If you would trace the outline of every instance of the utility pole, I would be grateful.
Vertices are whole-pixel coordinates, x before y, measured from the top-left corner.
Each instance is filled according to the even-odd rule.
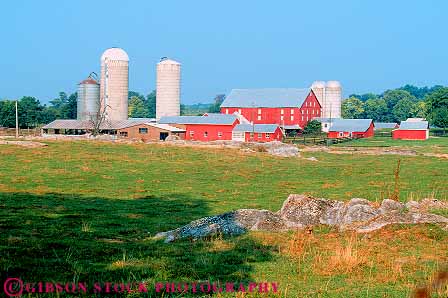
[[[16,99],[15,106],[16,122],[16,138],[20,137],[19,136],[18,118],[18,102]]]

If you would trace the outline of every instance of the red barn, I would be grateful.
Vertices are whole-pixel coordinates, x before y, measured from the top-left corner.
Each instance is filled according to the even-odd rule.
[[[275,88],[273,89],[233,89],[223,102],[220,111],[224,114],[232,114],[236,112],[240,114],[250,121],[256,124],[276,124],[289,129],[303,129],[309,121],[316,117],[320,117],[322,107],[313,91],[309,88],[304,89],[286,88]]]
[[[409,121],[409,118],[408,121],[402,121],[399,128],[392,131],[392,139],[415,140],[427,140],[429,137],[428,121]]]
[[[334,119],[333,123],[330,128],[327,134],[328,138],[341,138],[345,137],[360,138],[366,138],[374,136],[374,124],[372,119]]]
[[[237,141],[267,142],[276,141],[282,141],[283,133],[279,126],[275,124],[237,124],[233,130],[232,140]]]
[[[232,140],[232,132],[235,126],[240,123],[239,118],[235,115],[214,114],[210,114],[206,116],[168,116],[162,117],[159,121],[160,124],[167,124],[186,129],[185,139],[188,140],[207,141],[226,140]]]

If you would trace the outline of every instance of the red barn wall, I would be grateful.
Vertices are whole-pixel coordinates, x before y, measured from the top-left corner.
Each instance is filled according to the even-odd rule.
[[[220,125],[198,124],[186,124],[186,132],[185,139],[188,140],[206,141],[225,140],[232,140],[232,131],[236,124],[240,124],[237,119],[233,124],[229,125]],[[221,137],[219,137],[219,133],[223,133]],[[207,136],[205,136],[205,132],[207,132]],[[193,132],[193,135],[190,134]]]
[[[282,141],[283,135],[280,128],[277,128],[275,132],[269,134],[269,138],[266,137],[266,133],[255,133],[253,138],[252,136],[251,138],[251,132],[246,132],[245,135],[245,141],[247,142],[251,141],[258,142],[265,142],[278,141]]]
[[[287,107],[265,108],[245,108],[237,107],[221,108],[221,113],[226,114],[232,114],[235,112],[242,114],[246,119],[257,124],[267,124],[290,125],[298,125],[303,128],[311,120],[315,117],[321,117],[321,106],[314,93],[315,92],[310,92],[301,107]]]
[[[352,137],[357,138],[355,137],[362,138],[369,138],[374,136],[374,126],[373,121],[365,132],[354,132],[352,133]],[[327,133],[327,137],[330,138],[337,138],[350,137],[350,133],[348,132],[342,132],[343,134],[344,135],[340,136],[339,132],[333,131],[331,131]]]
[[[392,131],[392,138],[395,139],[414,140],[426,140],[428,136],[428,130],[402,130],[398,129]]]

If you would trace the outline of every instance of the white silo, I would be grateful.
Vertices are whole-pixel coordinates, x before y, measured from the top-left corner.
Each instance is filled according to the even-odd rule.
[[[181,69],[181,64],[178,62],[164,57],[157,65],[156,101],[156,119],[158,120],[164,116],[180,116],[180,91]]]
[[[90,76],[88,78],[82,81],[78,84],[77,97],[77,120],[92,120],[99,111],[100,95],[100,84]]]
[[[324,106],[325,98],[325,82],[321,81],[316,81],[312,84],[311,88],[315,94],[318,100],[322,107]]]
[[[128,73],[129,69],[129,58],[126,52],[120,48],[110,48],[105,51],[101,57],[101,77],[100,96],[102,108],[106,106],[106,118],[109,120],[126,120],[128,117],[128,83],[129,77]]]
[[[341,83],[337,81],[327,81],[325,89],[325,105],[323,108],[323,113],[322,117],[331,118],[341,118],[342,91]]]

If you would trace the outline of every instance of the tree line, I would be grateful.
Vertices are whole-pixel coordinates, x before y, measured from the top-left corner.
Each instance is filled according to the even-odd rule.
[[[20,128],[32,128],[49,123],[57,119],[76,119],[77,115],[77,93],[68,94],[64,92],[60,92],[58,97],[50,101],[49,104],[42,104],[37,98],[30,96],[25,96],[18,100],[18,115]],[[156,91],[154,90],[146,96],[138,92],[133,91],[129,91],[128,96],[128,114],[129,118],[156,118]],[[219,108],[226,95],[221,94],[216,96],[212,104],[203,104],[185,105],[181,104],[181,115],[201,115],[207,112],[219,112]],[[11,100],[0,100],[0,127],[15,127],[15,101]]]
[[[342,102],[342,117],[356,119],[365,118],[372,119],[379,122],[399,122],[412,117],[423,118],[427,118],[431,124],[440,127],[448,127],[448,88],[443,86],[438,85],[431,87],[418,87],[411,85],[406,86],[392,90],[388,90],[381,94],[375,94],[371,93],[363,94],[353,94]]]

